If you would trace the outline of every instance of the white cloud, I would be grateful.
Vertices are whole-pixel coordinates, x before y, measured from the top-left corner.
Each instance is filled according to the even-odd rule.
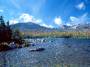
[[[37,19],[33,16],[29,14],[25,13],[22,13],[19,18],[19,20],[18,18],[19,22],[25,22],[23,23],[31,22],[37,24],[39,24],[43,21],[41,19]]]
[[[80,3],[75,7],[80,10],[82,9],[85,9],[85,4],[86,3],[82,2]]]
[[[62,17],[56,17],[54,20],[55,24],[58,24],[56,25],[61,26],[63,23],[62,19],[60,18]]]
[[[10,26],[11,24],[24,23],[29,23],[29,22],[41,25],[42,26],[49,28],[53,28],[53,26],[52,25],[48,25],[42,22],[44,21],[41,19],[37,19],[33,16],[26,13],[22,13],[18,18],[10,20]]]
[[[22,13],[18,18],[10,20],[10,24],[15,24],[19,22],[20,23],[26,23],[30,22],[38,24],[39,24],[43,21],[40,19],[33,18],[35,17],[26,13]]]
[[[0,8],[0,13],[3,13],[5,11],[1,9]]]
[[[22,13],[18,19],[20,22],[33,22],[34,20],[33,16],[30,15],[26,13]]]
[[[72,25],[76,25],[80,23],[79,19],[80,21],[80,19],[76,17],[72,16],[70,16],[70,24]]]
[[[70,20],[72,25],[77,25],[81,23],[86,23],[88,18],[87,15],[87,13],[83,14],[82,16],[78,17],[70,16]]]
[[[40,24],[40,26],[43,26],[49,28],[54,28],[52,25],[48,25],[44,23]]]
[[[70,16],[70,20],[73,21],[77,21],[79,19],[73,16]]]
[[[12,20],[10,20],[10,25],[12,25],[18,23],[18,20],[14,19]]]
[[[73,26],[69,23],[66,23],[67,26]]]

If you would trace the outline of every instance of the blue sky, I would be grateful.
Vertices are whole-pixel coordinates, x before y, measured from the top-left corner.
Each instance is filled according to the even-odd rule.
[[[76,25],[80,23],[88,23],[90,20],[89,21],[90,15],[90,0],[0,0],[0,15],[3,15],[4,16],[6,20],[10,20],[10,24],[14,24],[16,23],[23,22],[28,23],[26,22],[31,22],[47,27],[59,27],[65,24],[67,25],[71,25],[75,24]]]

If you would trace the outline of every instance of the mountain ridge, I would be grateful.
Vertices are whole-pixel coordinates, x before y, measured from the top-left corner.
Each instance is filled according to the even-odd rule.
[[[12,29],[18,29],[22,32],[49,32],[58,31],[62,31],[66,32],[64,31],[68,32],[66,31],[72,32],[77,31],[75,32],[80,31],[85,32],[90,31],[90,24],[78,24],[75,29],[74,26],[71,26],[63,25],[63,28],[49,28],[42,26],[39,25],[31,22],[25,23],[21,22],[23,23],[19,23],[12,25],[11,26]]]
[[[51,32],[55,30],[56,29],[50,28],[49,28],[42,26],[39,25],[31,22],[25,23],[21,22],[23,23],[19,23],[12,25],[11,26],[12,29],[18,29],[22,32]]]

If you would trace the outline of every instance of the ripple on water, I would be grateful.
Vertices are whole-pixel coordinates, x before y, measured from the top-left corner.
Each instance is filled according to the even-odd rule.
[[[14,66],[19,67],[56,67],[54,66],[60,67],[65,66],[70,67],[68,66],[75,67],[90,67],[90,51],[89,53],[90,40],[84,40],[80,39],[82,40],[78,39],[80,40],[70,39],[64,39],[56,38],[54,39],[47,39],[46,42],[39,42],[34,44],[36,44],[35,46],[27,47],[28,48],[15,49],[10,51],[4,52],[0,52],[0,67],[16,67]],[[45,48],[45,50],[41,52],[30,52],[29,50],[33,48],[39,48],[37,47],[41,47]],[[54,40],[52,41],[47,41],[49,40]]]

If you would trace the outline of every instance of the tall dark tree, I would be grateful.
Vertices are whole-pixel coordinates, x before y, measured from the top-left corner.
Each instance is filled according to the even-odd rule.
[[[10,42],[12,37],[12,30],[11,30],[9,25],[6,25],[5,26],[5,22],[2,15],[1,17],[0,15],[0,43],[5,42]],[[9,24],[9,22],[7,23]]]

